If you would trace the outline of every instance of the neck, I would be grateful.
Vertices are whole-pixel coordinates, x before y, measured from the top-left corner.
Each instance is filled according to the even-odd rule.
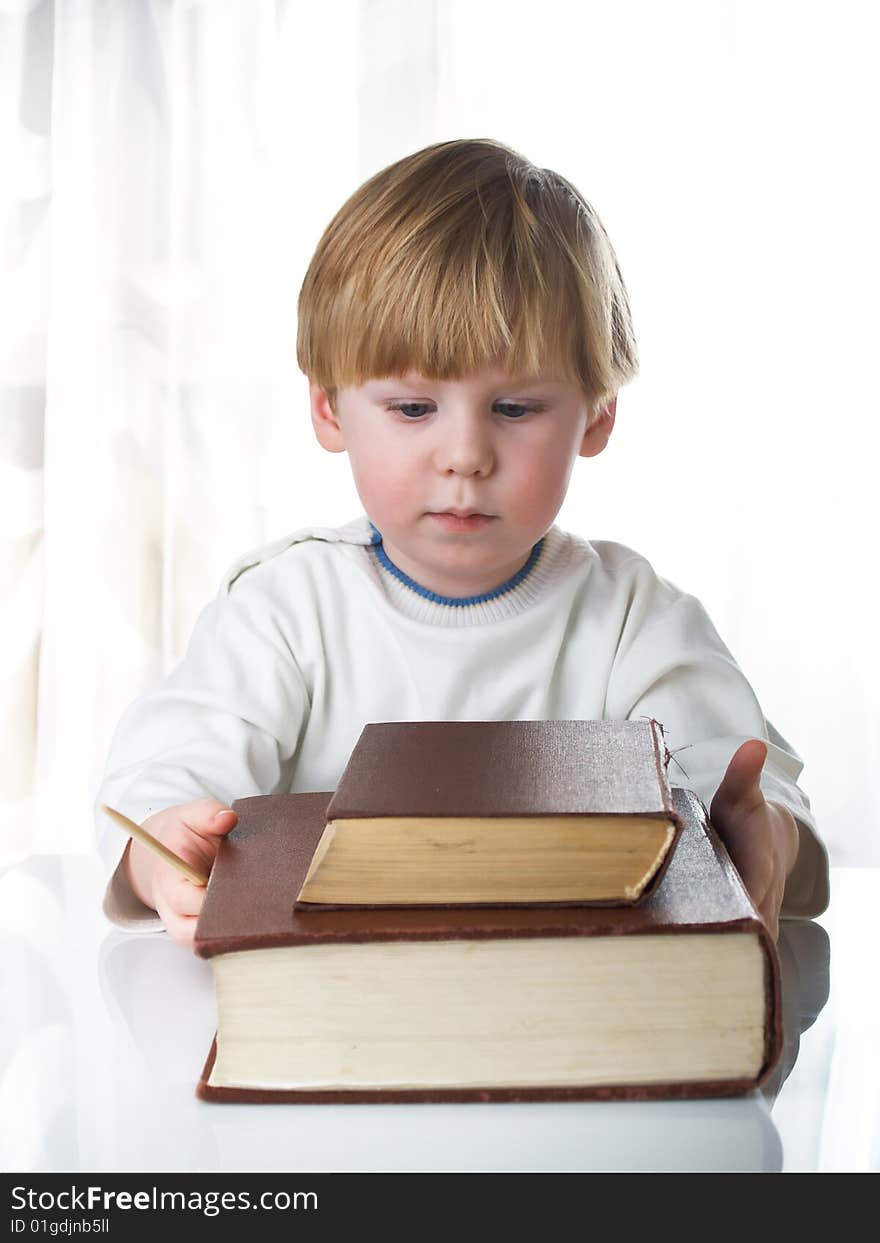
[[[372,543],[379,563],[402,584],[420,596],[435,603],[459,608],[487,602],[514,590],[530,573],[537,562],[544,544],[544,537],[533,546],[527,559],[514,573],[499,584],[487,590],[467,595],[446,595],[425,586],[410,576],[391,559],[384,547],[382,535],[371,521]]]

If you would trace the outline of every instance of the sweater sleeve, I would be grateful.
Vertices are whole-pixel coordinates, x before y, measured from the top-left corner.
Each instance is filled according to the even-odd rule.
[[[673,754],[668,767],[669,781],[693,789],[708,808],[736,749],[750,737],[767,742],[767,756],[760,780],[765,798],[781,803],[792,813],[799,827],[799,849],[796,864],[787,880],[781,916],[814,918],[826,909],[829,896],[828,858],[807,796],[796,784],[804,763],[792,746],[764,716],[754,691],[717,632],[701,602],[658,577],[645,561],[637,568],[610,677],[606,705],[607,715],[621,720],[650,716],[663,723],[667,747]]]
[[[198,617],[183,661],[156,687],[128,706],[115,729],[94,807],[99,849],[110,877],[104,900],[104,913],[117,926],[137,931],[162,930],[162,921],[131,891],[121,861],[128,839],[98,809],[105,802],[139,823],[160,809],[210,796],[228,804],[241,797],[289,790],[294,758],[309,707],[307,688],[295,658],[273,618],[272,600],[257,582],[244,575],[230,592],[210,602]]]

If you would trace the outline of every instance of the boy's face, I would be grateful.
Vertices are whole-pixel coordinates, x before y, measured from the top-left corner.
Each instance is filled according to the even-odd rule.
[[[442,595],[462,597],[491,591],[520,570],[534,545],[551,526],[563,502],[576,457],[601,453],[613,427],[617,399],[610,402],[588,431],[588,402],[576,385],[545,376],[518,381],[501,369],[487,368],[462,380],[434,381],[412,373],[403,378],[372,379],[360,387],[338,390],[335,415],[322,387],[310,383],[312,419],[318,440],[328,451],[349,453],[355,483],[366,513],[381,532],[386,553],[395,564],[423,586]],[[449,513],[452,509],[476,516],[462,520]]]

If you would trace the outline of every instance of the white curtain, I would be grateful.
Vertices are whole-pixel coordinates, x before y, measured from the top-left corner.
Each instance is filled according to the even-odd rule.
[[[13,173],[4,201],[5,259],[2,299],[0,498],[3,579],[0,750],[0,858],[25,849],[86,849],[92,837],[90,808],[112,730],[125,704],[169,670],[182,654],[193,622],[236,553],[269,538],[305,467],[293,414],[296,281],[334,200],[354,182],[356,86],[352,73],[355,5],[295,12],[272,0],[200,3],[127,0],[38,0],[2,8],[3,162]],[[326,59],[331,39],[336,45],[335,68]]]
[[[375,169],[433,140],[493,136],[569,177],[595,205],[614,242],[631,295],[643,373],[621,397],[610,449],[578,466],[559,522],[590,538],[616,539],[646,553],[660,572],[702,599],[775,724],[805,758],[803,779],[836,863],[880,863],[879,676],[874,644],[877,408],[873,371],[880,206],[873,172],[878,16],[870,3],[795,3],[788,0],[624,0],[619,4],[483,0],[325,0],[320,6],[268,0],[0,0],[0,167],[3,171],[4,270],[0,298],[0,860],[22,850],[88,849],[92,801],[111,732],[125,705],[178,662],[197,614],[238,552],[304,524],[345,521],[360,510],[343,455],[324,455],[311,437],[305,383],[295,367],[295,296],[318,235],[347,195]]]

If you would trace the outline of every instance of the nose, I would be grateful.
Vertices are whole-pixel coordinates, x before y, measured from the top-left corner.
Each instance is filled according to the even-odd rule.
[[[491,420],[482,411],[470,408],[447,413],[447,418],[439,420],[439,434],[435,452],[435,460],[438,470],[445,475],[450,473],[465,476],[478,475],[485,476],[491,473],[495,462],[495,451],[492,438]]]

